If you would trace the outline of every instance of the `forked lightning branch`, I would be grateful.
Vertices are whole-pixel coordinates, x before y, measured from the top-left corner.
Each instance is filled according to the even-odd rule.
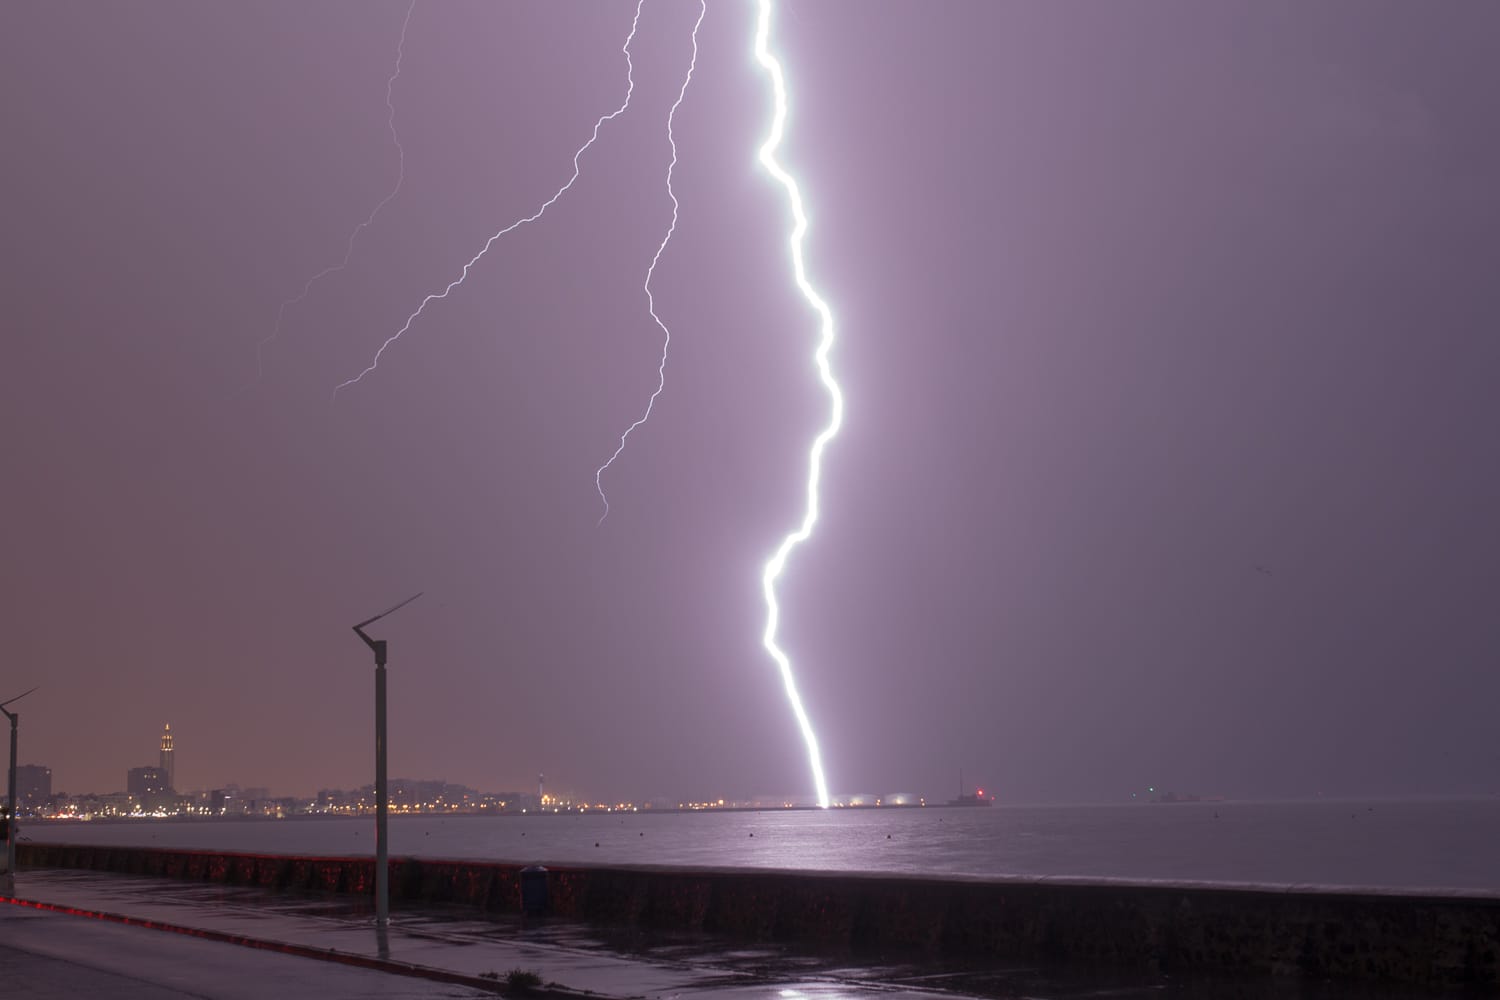
[[[760,164],[785,194],[790,227],[787,239],[792,282],[816,319],[816,337],[811,360],[830,404],[828,421],[812,440],[806,459],[806,492],[801,520],[780,541],[762,567],[761,584],[766,608],[762,645],[775,665],[806,750],[818,806],[826,808],[831,804],[818,741],[798,688],[790,654],[777,642],[782,615],[777,589],[795,549],[811,539],[820,516],[820,491],[825,450],[841,429],[845,402],[829,361],[835,338],[833,312],[809,280],[803,247],[809,224],[801,189],[779,157],[788,118],[788,92],[782,64],[771,49],[774,0],[756,0],[752,55],[768,79],[772,96],[769,130],[757,153]],[[646,0],[638,0],[622,49],[625,65],[625,92],[618,106],[598,116],[585,140],[573,154],[571,175],[532,213],[497,229],[445,287],[424,297],[395,332],[385,338],[365,369],[335,387],[334,398],[375,374],[387,352],[409,332],[430,306],[458,290],[497,241],[525,226],[538,222],[572,187],[581,174],[583,158],[600,138],[601,129],[630,111],[635,82],[632,50]],[[594,482],[603,508],[600,525],[610,512],[603,477],[622,456],[633,433],[644,430],[665,387],[672,333],[667,323],[659,316],[651,282],[678,225],[680,207],[672,182],[679,152],[674,126],[677,111],[686,98],[698,60],[698,32],[707,11],[706,0],[701,0],[691,34],[692,58],[666,118],[666,140],[672,156],[665,172],[665,189],[671,204],[671,218],[646,270],[642,286],[648,316],[663,336],[654,389],[644,403],[641,415],[620,434],[617,447],[595,472]],[[389,91],[400,71],[400,46],[396,68],[386,88],[392,123],[396,112]],[[356,236],[399,190],[399,184],[356,231]],[[310,279],[304,295],[322,273]],[[391,124],[393,141],[401,148]],[[403,23],[401,47],[406,43]]]

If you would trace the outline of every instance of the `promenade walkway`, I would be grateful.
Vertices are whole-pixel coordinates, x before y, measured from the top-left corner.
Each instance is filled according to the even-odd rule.
[[[568,922],[474,915],[473,910],[430,906],[393,914],[389,930],[377,932],[367,900],[291,894],[248,887],[64,870],[21,871],[12,897],[0,897],[0,996],[43,998],[90,995],[138,1000],[384,997],[470,997],[495,995],[513,968],[536,973],[555,996],[820,1000],[908,997],[927,999],[961,996],[1141,1000],[1148,996],[1234,998],[1295,997],[1340,1000],[1395,997],[1396,992],[1334,989],[1316,984],[1183,983],[1160,977],[1060,973],[1021,966],[945,967],[843,961],[769,948],[731,948],[718,941],[683,935],[604,937],[599,930]]]
[[[195,997],[341,996],[339,983],[348,977],[350,996],[490,996],[512,969],[532,971],[557,992],[621,997],[717,997],[796,998],[953,995],[911,970],[846,968],[820,960],[755,949],[723,950],[708,942],[686,938],[654,938],[648,950],[629,940],[604,940],[588,928],[564,921],[477,918],[470,909],[435,907],[393,914],[389,930],[378,933],[367,902],[339,897],[293,895],[254,888],[73,871],[23,871],[17,876],[15,898],[44,906],[0,905],[0,947],[32,956],[0,958],[0,963],[28,961],[31,976],[43,975],[34,958],[54,959],[54,973],[65,983],[82,974],[124,976],[170,990],[138,995],[174,997],[173,987]],[[150,972],[179,965],[213,970],[222,961],[225,975],[188,975],[178,982]],[[207,932],[219,941],[184,933],[163,933],[163,927]],[[381,992],[370,992],[369,977],[386,979]],[[256,986],[260,966],[267,968],[262,992]],[[346,965],[350,960],[368,962],[370,969]],[[107,915],[117,919],[90,919],[84,913]],[[277,946],[288,946],[302,954],[284,954]],[[48,996],[44,989],[15,995]],[[326,961],[312,960],[307,953],[320,952]],[[81,994],[64,989],[57,996]]]
[[[491,997],[493,993],[452,984],[389,975],[381,971],[313,961],[297,957],[69,915],[14,906],[0,906],[0,996],[22,1000],[67,1000],[84,997],[114,1000],[256,1000],[267,997],[316,997],[328,1000],[361,1000],[365,998]]]

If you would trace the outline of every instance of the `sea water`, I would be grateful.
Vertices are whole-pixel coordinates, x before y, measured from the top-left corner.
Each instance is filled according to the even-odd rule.
[[[1212,802],[1159,804],[671,813],[658,812],[480,816],[395,816],[390,821],[391,855],[551,864],[631,864],[977,876],[1048,876],[1373,887],[1500,890],[1500,797],[1403,801]],[[24,822],[23,836],[37,841],[312,855],[373,855],[375,826],[370,818],[284,820],[146,820],[123,822]]]

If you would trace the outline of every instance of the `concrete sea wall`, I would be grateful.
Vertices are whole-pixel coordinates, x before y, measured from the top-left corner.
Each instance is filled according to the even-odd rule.
[[[558,866],[546,872],[550,913],[595,923],[697,931],[751,941],[774,941],[855,954],[918,954],[1155,970],[1170,973],[1229,971],[1239,974],[1390,982],[1426,986],[1500,988],[1500,897],[1044,879],[970,879],[715,869]],[[73,868],[284,889],[366,894],[373,892],[374,859],[241,854],[158,849],[22,843],[17,862],[27,868]],[[503,863],[398,858],[389,862],[392,905],[403,902],[461,903],[491,911],[516,913],[521,907],[521,865]]]

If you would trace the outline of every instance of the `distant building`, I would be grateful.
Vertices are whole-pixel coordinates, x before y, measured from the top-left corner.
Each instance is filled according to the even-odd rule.
[[[161,738],[159,768],[164,776],[166,790],[175,792],[176,788],[175,779],[175,765],[173,739],[170,729],[170,725],[166,724]]]
[[[122,815],[130,812],[134,803],[128,793],[114,793],[106,795],[99,796],[99,807],[103,815]]]
[[[237,787],[232,785],[224,788],[214,789],[207,792],[207,805],[209,814],[223,816],[244,815],[247,811],[248,803]]]
[[[171,802],[171,794],[167,786],[165,772],[159,767],[146,766],[129,769],[127,773],[127,793],[143,811],[153,811],[165,807]]]
[[[36,809],[44,805],[52,796],[52,771],[44,766],[29,764],[16,767],[16,794],[18,802],[22,808]]]
[[[165,771],[159,767],[147,766],[128,769],[127,774],[126,792],[133,796],[155,795],[167,790]]]
[[[70,813],[77,816],[88,816],[107,817],[127,815],[132,811],[135,805],[130,795],[124,791],[107,795],[87,794],[72,797]]]

